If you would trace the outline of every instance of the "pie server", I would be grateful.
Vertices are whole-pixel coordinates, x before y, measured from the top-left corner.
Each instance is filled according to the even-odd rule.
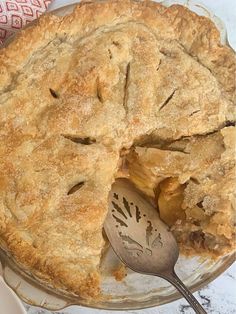
[[[104,226],[107,236],[115,252],[122,262],[128,266],[133,271],[149,275],[158,276],[170,282],[185,298],[190,304],[196,313],[205,314],[206,312],[196,299],[179,278],[174,271],[174,267],[177,261],[179,254],[178,246],[174,237],[166,224],[161,221],[156,210],[127,179],[118,179],[113,185],[109,197],[109,209]]]

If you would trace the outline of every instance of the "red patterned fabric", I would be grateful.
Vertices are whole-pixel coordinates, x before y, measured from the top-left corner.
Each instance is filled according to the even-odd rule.
[[[30,22],[37,18],[43,13],[44,13],[48,6],[53,0],[0,0],[0,44],[2,44],[5,39]]]

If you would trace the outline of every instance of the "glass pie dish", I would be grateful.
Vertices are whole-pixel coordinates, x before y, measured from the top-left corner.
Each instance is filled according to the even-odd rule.
[[[102,298],[98,300],[84,300],[75,295],[69,294],[64,291],[60,291],[50,287],[46,286],[44,282],[40,282],[20,266],[16,264],[12,258],[3,250],[0,251],[0,258],[3,268],[3,275],[6,282],[17,294],[22,300],[30,304],[53,310],[58,310],[70,305],[81,305],[90,307],[110,310],[113,309],[129,310],[150,307],[170,302],[181,297],[171,285],[162,279],[143,275],[128,270],[127,276],[120,282],[116,281],[112,274],[113,270],[119,266],[119,262],[111,249],[108,249],[102,260],[101,266],[102,278]],[[223,257],[216,261],[212,261],[204,257],[193,257],[189,258],[181,256],[176,266],[176,271],[187,286],[193,291],[197,290],[211,281],[218,276],[230,266],[234,260],[234,255],[232,254]],[[206,16],[213,20],[216,25],[220,30],[222,43],[227,44],[227,37],[225,28],[222,22],[206,9],[200,5],[190,1],[168,1],[161,2],[165,5],[168,6],[174,3],[178,3],[186,6],[197,14]],[[53,14],[61,15],[65,15],[73,11],[74,5],[69,5],[53,12]]]

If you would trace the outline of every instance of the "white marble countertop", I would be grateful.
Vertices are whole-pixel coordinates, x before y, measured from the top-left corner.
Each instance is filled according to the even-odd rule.
[[[194,294],[209,314],[236,314],[236,264],[233,264],[228,270],[215,280],[201,290]],[[236,50],[236,0],[200,0],[200,2],[208,7],[213,12],[223,20],[227,28],[229,41],[232,47]],[[128,313],[133,314],[137,313],[140,314],[186,314],[195,313],[183,299],[176,301],[169,304],[150,309],[135,311],[118,311],[113,313],[120,314]],[[92,310],[76,306],[72,306],[55,314],[107,314],[112,312],[110,311]],[[51,10],[57,7],[71,3],[79,2],[76,0],[54,0],[51,6]],[[26,305],[26,307],[28,314],[49,314],[50,312]]]

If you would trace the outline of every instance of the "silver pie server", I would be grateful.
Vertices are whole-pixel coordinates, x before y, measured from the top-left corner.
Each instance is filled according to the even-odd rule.
[[[178,246],[174,237],[165,223],[161,221],[156,209],[149,202],[127,179],[118,179],[113,185],[109,197],[109,210],[104,225],[105,231],[113,249],[122,262],[128,266],[133,271],[149,275],[158,276],[165,279],[175,286],[196,312],[202,314],[206,312],[196,299],[179,278],[174,271],[174,267],[177,261],[179,254]]]

